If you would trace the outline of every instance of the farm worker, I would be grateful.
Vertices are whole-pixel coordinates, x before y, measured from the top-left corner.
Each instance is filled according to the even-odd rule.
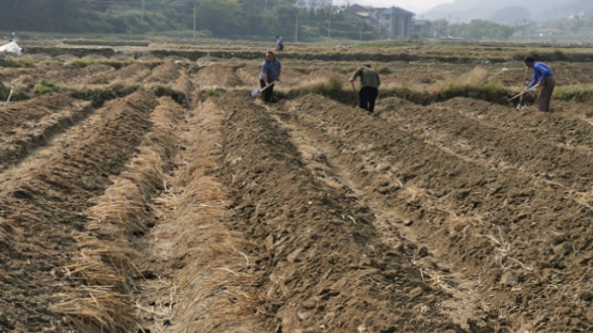
[[[260,83],[262,90],[261,94],[263,102],[269,102],[271,99],[273,93],[274,83],[280,81],[281,65],[279,61],[275,58],[275,54],[271,51],[267,51],[266,56],[266,60],[262,64],[260,78]],[[263,90],[264,87],[268,87],[267,89]]]
[[[284,48],[283,39],[281,36],[276,36],[277,40],[277,50],[282,51],[283,51]]]
[[[376,98],[378,97],[378,89],[381,83],[378,73],[372,69],[370,64],[365,64],[365,65],[357,69],[349,80],[353,85],[355,80],[360,76],[361,78],[361,88],[358,94],[359,94],[360,108],[364,109],[372,113],[374,112]]]
[[[553,72],[551,70],[546,64],[539,62],[535,62],[533,57],[530,56],[525,58],[524,62],[527,67],[532,68],[534,72],[534,76],[531,82],[524,92],[528,90],[537,84],[542,87],[542,89],[538,98],[538,107],[539,111],[548,112],[550,108],[550,100],[555,87],[556,82],[553,76]]]

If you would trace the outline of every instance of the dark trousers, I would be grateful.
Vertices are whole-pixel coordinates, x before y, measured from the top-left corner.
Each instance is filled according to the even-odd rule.
[[[366,86],[361,89],[359,93],[360,103],[360,108],[364,109],[372,113],[374,112],[375,104],[375,102],[378,96],[378,89],[376,88],[370,87],[366,87]]]
[[[270,102],[273,93],[274,85],[273,83],[271,86],[261,92],[261,96],[263,101],[266,102]],[[260,80],[260,84],[262,89],[266,87],[264,80]]]
[[[549,76],[544,79],[544,85],[538,98],[538,107],[539,111],[548,112],[550,111],[550,100],[552,96],[556,83],[556,82],[553,76]]]

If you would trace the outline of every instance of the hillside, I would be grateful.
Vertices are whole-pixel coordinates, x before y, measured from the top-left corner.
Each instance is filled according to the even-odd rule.
[[[494,2],[485,3],[481,1],[471,0],[457,0],[452,3],[437,6],[423,14],[425,18],[433,20],[451,17],[452,20],[469,21],[473,19],[492,19],[497,12],[514,7],[521,8],[529,12],[529,17],[524,17],[524,19],[541,20],[539,19],[559,18],[567,16],[575,12],[593,10],[593,3],[588,0],[574,0],[563,3],[553,0],[526,0],[519,2],[512,0],[501,0]]]

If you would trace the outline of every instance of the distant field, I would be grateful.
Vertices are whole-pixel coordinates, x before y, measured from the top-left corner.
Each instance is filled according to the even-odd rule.
[[[24,56],[0,58],[0,310],[0,331],[59,332],[587,332],[592,331],[593,271],[593,105],[593,49],[586,46],[563,47],[547,44],[387,42],[352,43],[353,48],[337,51],[333,43],[287,45],[286,52],[278,54],[284,70],[272,104],[265,105],[249,95],[258,82],[263,52],[274,44],[216,41],[178,45],[156,40],[107,40],[89,36],[30,46],[23,40]],[[533,53],[553,67],[558,85],[550,114],[539,113],[533,105],[535,94],[525,98],[526,107],[519,111],[506,100],[525,86],[522,58]],[[358,109],[348,77],[363,63],[370,63],[381,75],[382,82],[376,115]]]

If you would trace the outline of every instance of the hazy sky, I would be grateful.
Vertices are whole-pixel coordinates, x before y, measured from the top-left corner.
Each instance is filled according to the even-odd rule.
[[[440,4],[449,3],[453,2],[455,0],[338,0],[334,0],[334,3],[345,3],[349,2],[352,4],[356,3],[362,5],[371,5],[379,7],[388,7],[392,6],[401,7],[407,10],[413,11],[418,14],[423,12]]]

